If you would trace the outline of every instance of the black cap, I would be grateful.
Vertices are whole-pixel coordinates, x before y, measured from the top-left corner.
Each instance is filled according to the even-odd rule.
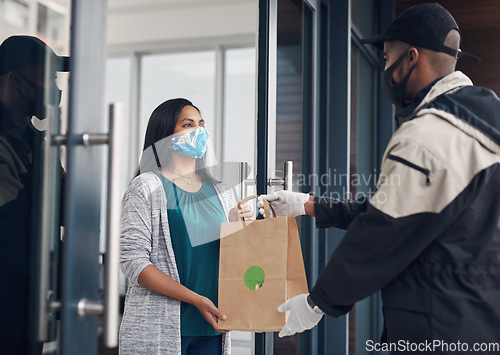
[[[456,30],[461,34],[458,26],[452,15],[438,3],[424,3],[409,8],[397,17],[394,20],[385,33],[372,37],[361,39],[361,43],[373,43],[378,49],[383,50],[384,41],[389,40],[398,40],[416,46],[448,54],[456,58],[463,58],[471,60],[475,62],[479,62],[480,58],[465,52],[448,47],[443,44],[447,36],[451,30]]]
[[[45,64],[47,59],[50,59],[51,65],[55,65],[56,71],[64,72],[69,71],[69,57],[57,56],[51,48],[41,40],[36,37],[21,35],[8,37],[0,46],[0,75],[25,66],[33,66],[39,64]]]

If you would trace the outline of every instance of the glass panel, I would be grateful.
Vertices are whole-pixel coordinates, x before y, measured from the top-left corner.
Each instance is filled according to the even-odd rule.
[[[229,5],[216,2],[182,1],[168,1],[145,4],[141,0],[133,1],[109,0],[109,13],[108,50],[113,55],[120,56],[124,53],[131,53],[132,65],[139,68],[125,69],[113,68],[113,77],[119,78],[120,74],[132,72],[131,85],[138,81],[138,87],[130,87],[131,119],[139,122],[139,128],[130,133],[137,135],[137,150],[141,155],[146,127],[152,111],[160,104],[168,99],[182,97],[190,100],[199,108],[214,142],[219,163],[222,168],[222,179],[226,185],[237,187],[238,179],[231,180],[231,172],[238,161],[248,161],[252,171],[251,180],[254,176],[255,158],[255,69],[255,49],[251,48],[255,39],[257,2],[253,0],[237,1]],[[251,333],[232,332],[232,353],[236,355],[251,355]],[[138,101],[138,115],[134,110]],[[138,90],[138,97],[131,96]],[[133,160],[129,164],[138,164]]]
[[[256,137],[255,130],[256,126],[255,105],[255,79],[256,71],[255,57],[256,53],[255,48],[243,48],[241,49],[226,49],[225,54],[225,78],[223,140],[223,154],[224,170],[223,176],[225,183],[231,185],[230,181],[236,181],[233,186],[239,184],[235,179],[239,178],[238,169],[233,169],[238,162],[246,162],[250,165],[248,179],[255,179],[256,153]],[[247,187],[246,195],[254,194],[253,185]],[[235,190],[239,192],[239,187]]]
[[[64,39],[65,34],[64,31],[65,17],[64,8],[58,11],[58,7],[52,8],[42,4],[38,4],[38,13],[37,30],[40,36],[45,39],[49,40],[53,45],[53,50],[58,50],[64,47]]]
[[[302,135],[302,1],[280,0],[278,4],[277,45],[277,66],[276,139],[276,164],[277,176],[282,176],[283,162],[287,160],[293,161],[294,175],[297,176],[301,171],[301,163],[302,151],[301,147]],[[271,177],[273,172],[270,172]]]
[[[352,198],[360,198],[367,194],[373,194],[375,189],[376,177],[375,155],[376,151],[375,140],[375,124],[376,120],[375,113],[375,80],[376,70],[361,54],[358,48],[353,47],[351,55],[352,67],[351,78],[352,82],[351,91],[351,153],[350,157],[351,183],[350,192]],[[357,303],[349,315],[349,353],[358,355],[366,353],[364,345],[367,340],[377,339],[378,335],[373,334],[374,326],[375,303],[373,296]]]
[[[160,104],[168,99],[181,97],[189,100],[200,109],[203,118],[207,124],[208,129],[213,131],[214,126],[215,80],[215,51],[200,51],[194,52],[150,55],[143,56],[141,64],[140,123],[140,141],[139,151],[142,152],[144,135],[148,120],[153,110]]]
[[[0,39],[2,46],[0,60],[0,278],[5,286],[0,292],[0,302],[3,306],[0,321],[0,352],[7,354],[42,354],[58,354],[60,327],[60,315],[52,311],[47,320],[39,319],[38,307],[46,302],[60,300],[61,286],[59,281],[62,271],[61,253],[64,238],[63,217],[64,162],[59,147],[46,145],[47,135],[64,134],[66,130],[68,73],[61,71],[69,69],[68,63],[55,55],[69,55],[69,12],[64,2],[56,4],[46,2],[49,6],[35,4],[32,12],[24,1],[4,0],[0,2]],[[49,330],[44,342],[38,341],[40,323]],[[48,290],[41,288],[41,280],[47,280]],[[24,37],[9,37],[18,31],[22,32]],[[30,34],[29,28],[38,29]],[[47,263],[41,263],[44,257]]]
[[[118,57],[116,58],[108,58],[106,66],[106,103],[109,104],[115,102],[122,102],[124,105],[124,116],[128,118],[129,116],[129,110],[130,82],[131,60],[127,57]]]
[[[223,182],[230,186],[236,186],[236,191],[241,197],[239,182],[239,162],[247,162],[249,166],[249,174],[246,178],[250,180],[255,179],[256,153],[256,137],[255,130],[256,126],[255,103],[255,85],[256,65],[255,60],[256,52],[254,48],[225,49],[224,97],[223,144]],[[252,333],[233,331],[231,335],[232,341],[232,353],[240,355],[251,354]],[[245,195],[251,195],[255,193],[255,185],[246,183]]]
[[[106,100],[106,109],[109,109],[109,104],[118,102],[123,103],[123,117],[126,122],[124,125],[125,130],[124,135],[125,137],[129,137],[130,131],[129,133],[130,107],[129,103],[130,97],[130,86],[131,60],[127,57],[107,58],[106,71],[106,81],[105,86]],[[125,173],[129,171],[129,162],[127,159],[124,161],[123,172],[123,177],[121,186],[124,188],[128,185],[129,174]],[[128,138],[125,142],[125,146],[128,146]]]
[[[375,134],[375,109],[374,96],[375,84],[374,80],[375,70],[361,54],[357,48],[352,48],[352,62],[351,129],[351,192],[355,199],[357,194],[368,193],[375,185],[373,173],[375,168],[375,155],[376,149],[374,140]]]
[[[375,22],[378,16],[374,13],[375,11],[377,2],[372,0],[351,0],[351,17],[353,25],[358,29],[363,36],[370,36],[375,34]]]
[[[107,112],[106,117],[108,117],[110,104],[119,102],[123,104],[123,118],[126,122],[123,127],[125,128],[124,136],[127,137],[124,142],[126,148],[128,147],[130,135],[129,123],[130,117],[130,107],[129,103],[130,95],[130,86],[131,60],[127,57],[118,57],[116,58],[108,58],[106,65],[106,74],[105,91],[106,97],[105,99]],[[123,164],[122,179],[121,184],[123,194],[129,183],[129,159],[124,159]],[[101,231],[106,231],[107,215],[106,204],[107,194],[103,191],[101,206],[102,206],[101,221]],[[123,274],[120,274],[120,294],[123,298],[126,292],[127,282]],[[102,256],[106,251],[105,244],[106,240],[102,232],[100,240],[100,252]],[[107,158],[105,158],[103,171],[107,172]],[[103,179],[107,179],[107,173],[104,173]],[[103,259],[100,259],[101,265]]]
[[[15,0],[0,0],[0,12],[2,15],[2,20],[11,25],[21,28],[27,28],[29,21],[29,9],[28,5],[19,1]]]
[[[302,91],[303,63],[302,53],[303,49],[303,14],[302,1],[292,0],[278,0],[277,29],[277,71],[276,116],[276,173],[269,171],[269,176],[283,177],[283,161],[293,161],[293,173],[295,177],[302,173],[302,159],[303,95]],[[279,338],[278,333],[274,333],[274,354],[299,354],[300,346],[300,338],[298,334],[289,337]],[[298,178],[294,178],[294,185],[298,183]],[[299,190],[299,186],[294,186],[295,191]],[[300,231],[300,219],[298,225]]]

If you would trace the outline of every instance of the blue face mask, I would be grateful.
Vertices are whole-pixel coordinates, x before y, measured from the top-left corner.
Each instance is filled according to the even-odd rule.
[[[184,135],[172,138],[172,143],[171,148],[176,152],[183,155],[194,158],[199,158],[203,157],[206,151],[207,145],[207,141],[209,137],[208,131],[205,127],[201,126],[195,130]]]

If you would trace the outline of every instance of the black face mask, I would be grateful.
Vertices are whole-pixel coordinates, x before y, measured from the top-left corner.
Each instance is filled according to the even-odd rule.
[[[27,78],[23,75],[18,73],[35,91],[35,98],[28,98],[23,93],[24,99],[29,107],[29,111],[31,115],[35,116],[41,120],[45,119],[47,115],[45,103],[58,107],[60,103],[61,99],[61,91],[58,87],[45,88],[36,84],[32,81]]]
[[[394,84],[392,78],[395,70],[404,58],[409,52],[404,52],[388,69],[381,73],[381,83],[382,89],[384,93],[393,104],[398,107],[404,107],[404,99],[407,83],[412,72],[415,68],[416,64],[411,68],[406,75],[399,84]]]

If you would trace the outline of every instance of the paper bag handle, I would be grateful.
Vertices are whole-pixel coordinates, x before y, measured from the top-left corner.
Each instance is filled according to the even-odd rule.
[[[265,218],[271,218],[270,208],[273,213],[274,216],[276,216],[276,214],[273,208],[267,200],[263,199],[262,199],[264,204]],[[248,202],[248,201],[259,197],[258,195],[251,195],[238,202],[238,208],[241,209],[241,204]],[[238,215],[239,220],[241,220],[241,219]]]

